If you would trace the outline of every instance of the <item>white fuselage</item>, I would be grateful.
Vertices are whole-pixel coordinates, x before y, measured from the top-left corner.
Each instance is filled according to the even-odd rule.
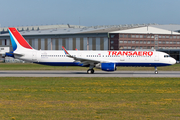
[[[108,51],[85,51],[77,50],[79,51],[72,50],[67,51],[73,56],[80,58],[84,58],[90,60],[97,60],[101,62],[102,63],[115,63],[117,67],[118,66],[141,66],[154,67],[171,65],[176,63],[176,60],[167,54],[163,52],[155,51]],[[17,53],[19,54],[24,54],[24,55],[20,57],[15,55],[15,58],[18,58],[23,60],[32,62],[40,64],[50,65],[67,66],[83,66],[83,64],[79,64],[80,62],[75,60],[72,58],[66,56],[63,50],[27,50],[23,51]]]

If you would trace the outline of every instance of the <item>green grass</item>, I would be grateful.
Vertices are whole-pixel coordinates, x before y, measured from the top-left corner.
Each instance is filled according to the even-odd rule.
[[[129,119],[135,119],[170,120],[175,120],[180,119],[180,78],[24,78],[0,78],[0,119],[5,120],[9,120],[13,119],[20,120],[39,120],[52,119],[50,120],[64,119],[68,120],[69,119],[77,120],[81,119],[85,120],[100,119],[110,120]]]
[[[80,67],[76,66],[74,67],[70,66],[66,67],[68,66],[61,67],[63,66],[49,66],[36,64],[28,63],[0,63],[0,70],[80,70],[84,71],[85,69],[85,71],[89,68],[87,67]],[[117,67],[117,70],[122,71],[154,71],[154,67]],[[175,64],[175,65],[163,67],[158,67],[158,70],[163,71],[180,71],[180,64]],[[99,70],[101,69],[97,69],[95,70]]]

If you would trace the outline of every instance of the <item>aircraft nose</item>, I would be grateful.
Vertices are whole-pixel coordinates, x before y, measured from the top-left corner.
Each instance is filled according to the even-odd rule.
[[[171,64],[175,64],[176,62],[177,61],[173,58],[172,57]]]

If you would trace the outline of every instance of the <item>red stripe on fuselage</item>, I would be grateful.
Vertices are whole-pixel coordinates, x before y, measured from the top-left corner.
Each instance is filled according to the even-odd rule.
[[[32,48],[23,37],[16,29],[17,28],[9,28],[9,29],[16,39],[19,44],[24,47],[29,49],[33,49]]]

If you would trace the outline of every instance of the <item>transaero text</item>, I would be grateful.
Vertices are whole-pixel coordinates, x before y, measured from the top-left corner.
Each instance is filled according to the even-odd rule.
[[[108,55],[115,55],[116,56],[121,55],[125,56],[123,55],[132,56],[136,56],[134,55],[139,56],[152,56],[153,54],[153,52],[151,51],[108,51]]]

